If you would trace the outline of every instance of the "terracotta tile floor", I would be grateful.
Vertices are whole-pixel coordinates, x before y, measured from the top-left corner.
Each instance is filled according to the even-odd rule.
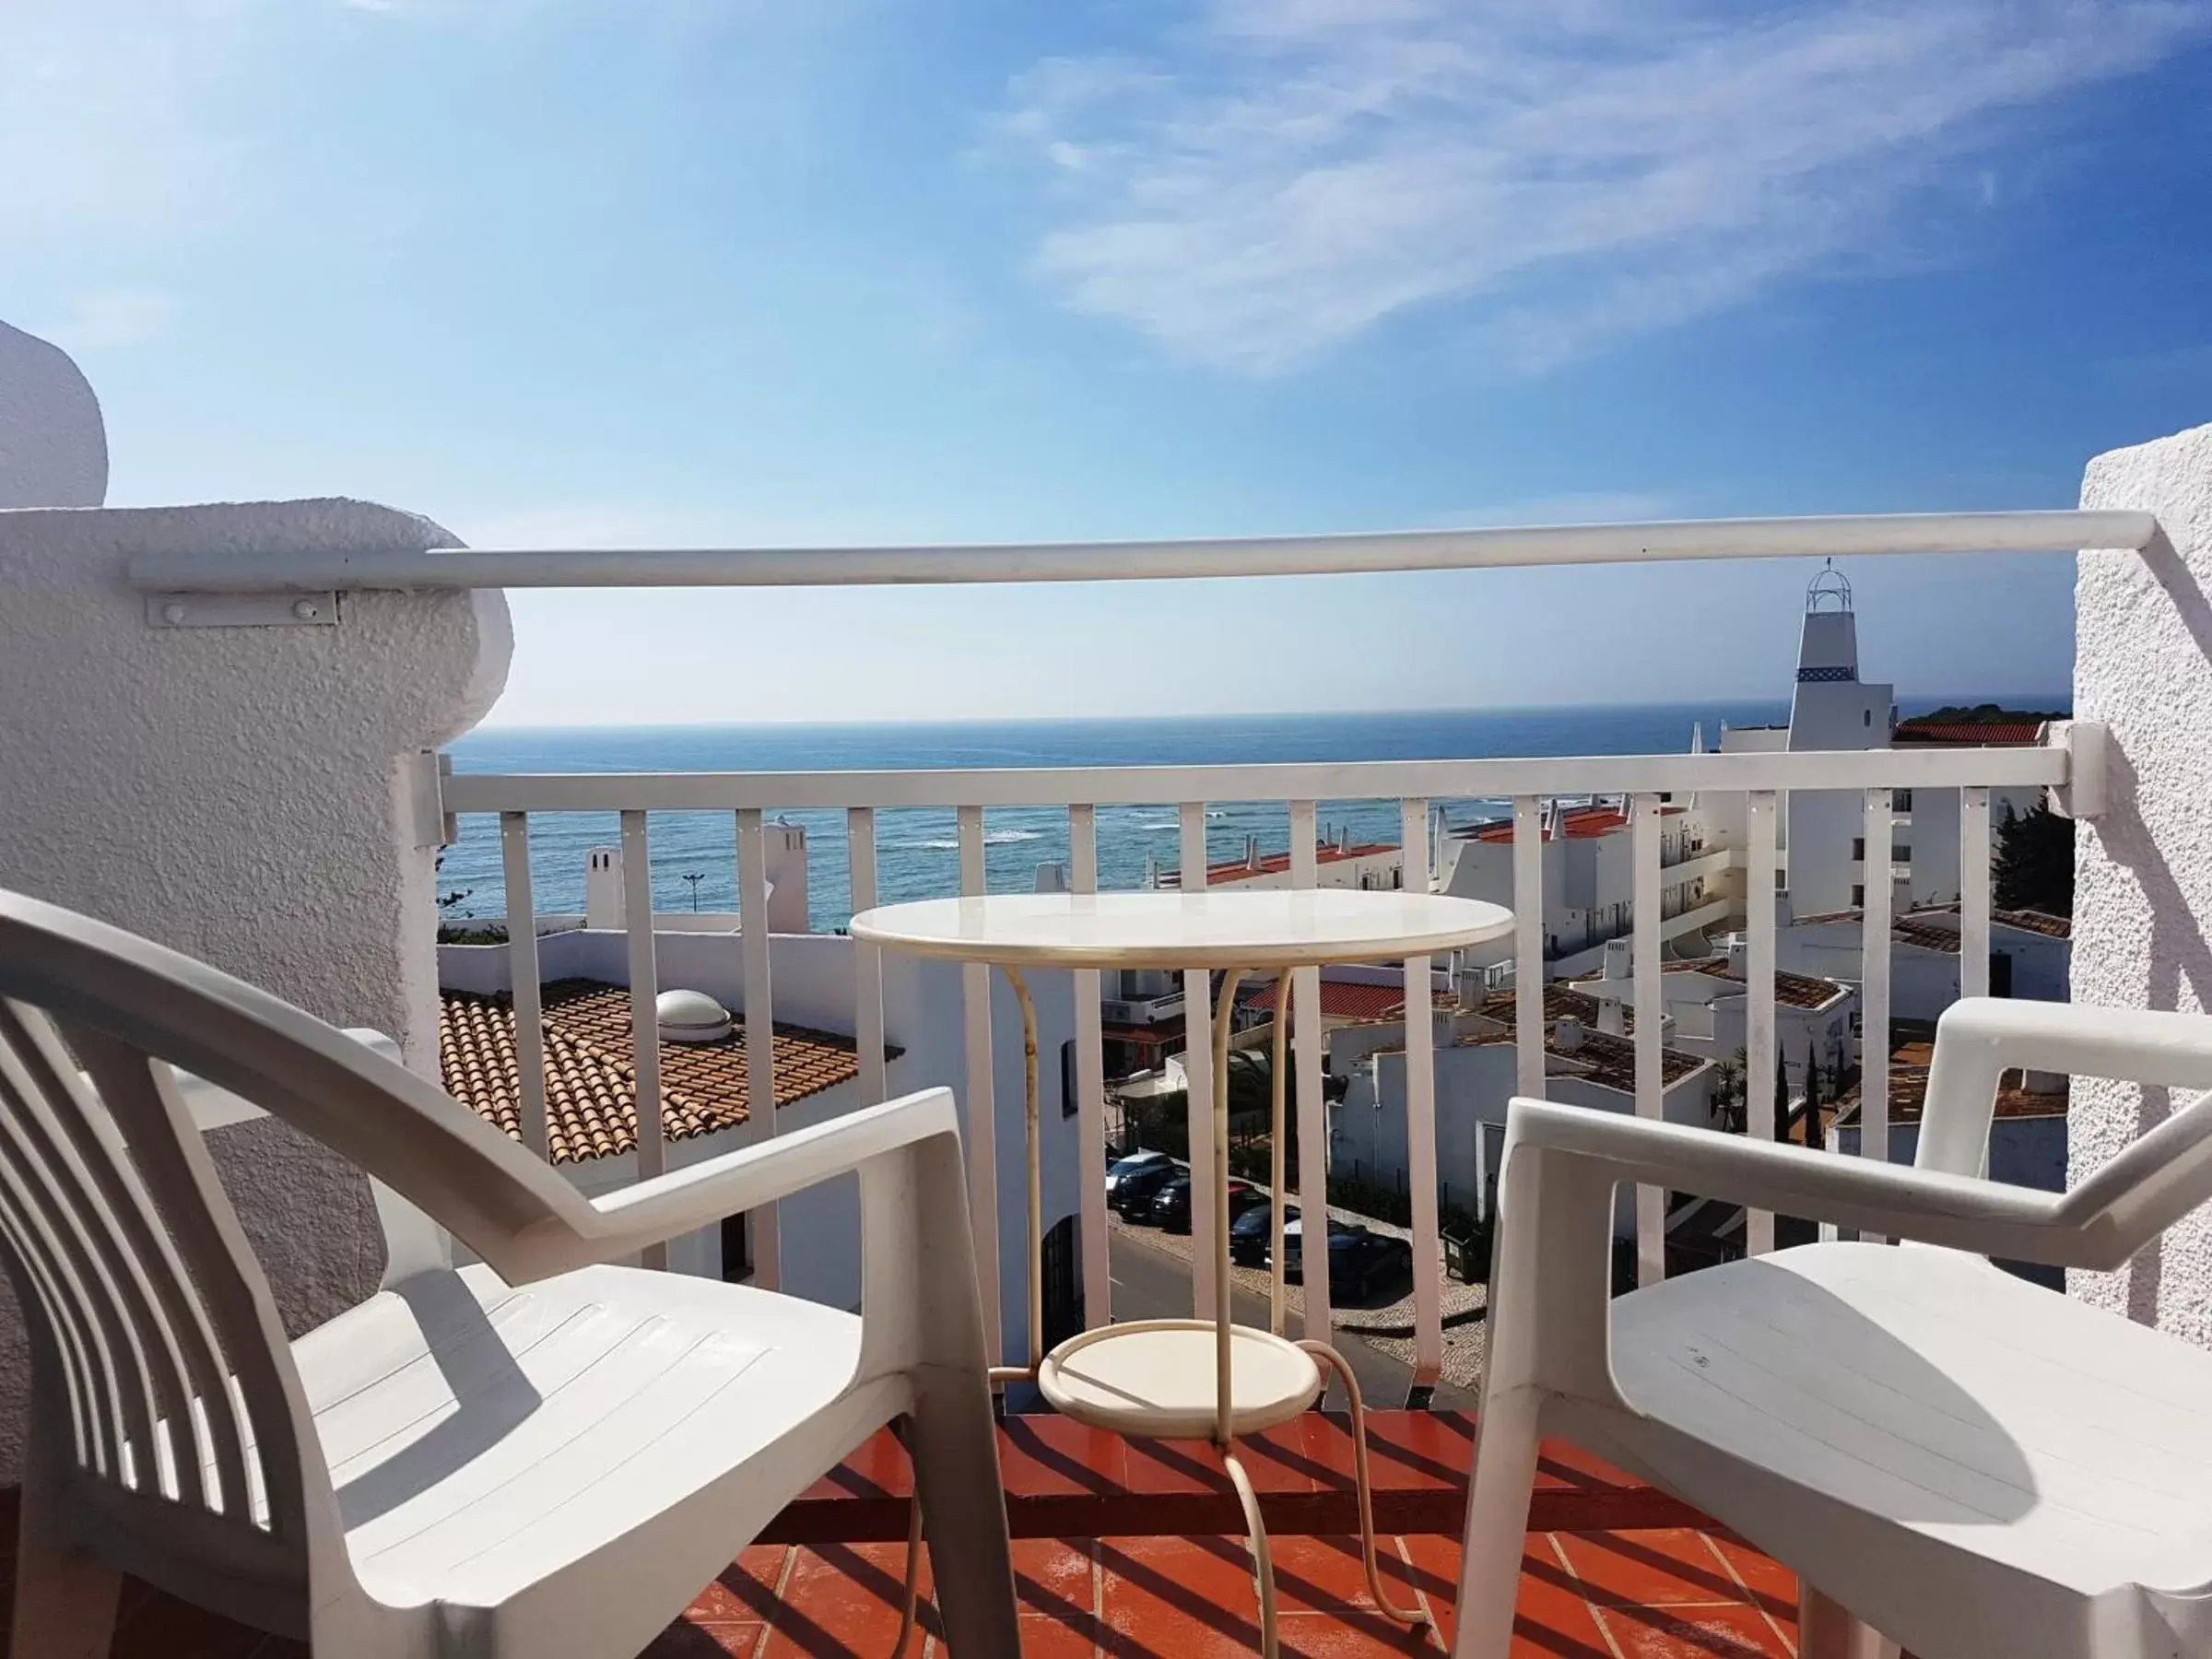
[[[1204,1659],[1258,1651],[1257,1588],[1247,1542],[1214,1530],[1235,1520],[1205,1448],[1100,1437],[1056,1418],[1010,1421],[1002,1441],[1025,1654],[1042,1659]],[[1535,1524],[1558,1528],[1529,1534],[1517,1604],[1515,1654],[1531,1659],[1739,1659],[1794,1654],[1795,1580],[1783,1568],[1735,1540],[1679,1522],[1683,1509],[1566,1444],[1547,1444],[1536,1490]],[[1457,1525],[1471,1439],[1464,1422],[1378,1413],[1378,1512],[1401,1530],[1383,1540],[1382,1567],[1390,1598],[1428,1611],[1436,1628],[1409,1630],[1382,1616],[1368,1595],[1345,1490],[1340,1427],[1314,1414],[1253,1461],[1280,1463],[1259,1482],[1271,1514],[1284,1653],[1310,1659],[1444,1651],[1453,1631],[1458,1568]],[[646,1652],[642,1659],[885,1659],[898,1629],[909,1466],[895,1441],[874,1440],[778,1521],[778,1542],[748,1547]],[[300,1645],[229,1624],[126,1580],[112,1659],[303,1659]],[[907,1659],[946,1659],[936,1609],[926,1603]],[[13,1494],[0,1494],[0,1606],[12,1577]],[[1053,1526],[1104,1536],[1030,1536]]]
[[[1609,1533],[1530,1535],[1518,1602],[1514,1654],[1542,1659],[1740,1659],[1794,1655],[1794,1580],[1744,1547],[1688,1528]],[[1023,1653],[1035,1659],[1221,1659],[1257,1652],[1260,1630],[1252,1559],[1243,1538],[1138,1536],[1087,1540],[1018,1539],[1015,1545]],[[642,1655],[641,1659],[886,1659],[897,1631],[904,1545],[823,1545],[749,1547]],[[1382,1565],[1391,1599],[1424,1608],[1439,1628],[1410,1631],[1382,1616],[1367,1594],[1356,1536],[1284,1536],[1274,1541],[1284,1653],[1316,1659],[1443,1651],[1453,1632],[1458,1542],[1433,1534],[1385,1539]],[[134,1585],[127,1589],[114,1659],[301,1659],[303,1646],[239,1628]],[[934,1607],[925,1602],[909,1659],[944,1659],[947,1653]]]

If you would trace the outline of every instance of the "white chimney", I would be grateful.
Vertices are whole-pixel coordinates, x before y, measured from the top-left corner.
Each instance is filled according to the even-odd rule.
[[[1601,977],[1606,981],[1625,981],[1632,978],[1632,938],[1618,938],[1605,942]]]
[[[626,910],[620,872],[618,848],[597,847],[588,850],[585,888],[585,925],[592,929],[622,930],[626,924]]]
[[[806,828],[780,818],[763,826],[765,872],[770,888],[767,915],[771,934],[802,934],[812,931],[809,912],[807,841]]]
[[[1557,1021],[1554,1030],[1554,1047],[1564,1053],[1573,1053],[1583,1045],[1583,1029],[1580,1019],[1572,1017],[1565,1017]]]
[[[1733,934],[1728,936],[1727,952],[1728,971],[1732,979],[1748,982],[1748,949],[1747,938],[1742,934]]]

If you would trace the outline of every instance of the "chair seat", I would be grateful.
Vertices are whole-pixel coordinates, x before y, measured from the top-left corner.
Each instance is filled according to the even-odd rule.
[[[860,1351],[858,1317],[793,1298],[682,1275],[601,1265],[517,1288],[479,1266],[418,1276],[307,1335],[293,1348],[331,1471],[352,1560],[365,1589],[386,1605],[452,1604],[489,1607],[640,1528],[724,1477],[845,1394]]]
[[[1743,1523],[1747,1465],[1773,1476],[1751,1508],[1771,1517],[1774,1536],[1751,1539],[1820,1583],[1820,1517],[1790,1517],[1784,1488],[1824,1500],[1827,1518],[1893,1526],[2086,1598],[2138,1585],[2187,1594],[2212,1581],[2212,1354],[2005,1274],[1980,1258],[1945,1250],[1841,1243],[1806,1246],[1700,1272],[1633,1293],[1613,1303],[1613,1367],[1618,1389],[1641,1419],[1606,1414],[1604,1438],[1681,1498]],[[1691,1442],[1742,1460],[1733,1470]]]

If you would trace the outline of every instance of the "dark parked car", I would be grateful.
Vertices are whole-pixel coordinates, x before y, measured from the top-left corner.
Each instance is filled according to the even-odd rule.
[[[1120,1176],[1113,1185],[1109,1201],[1128,1221],[1140,1223],[1150,1223],[1152,1202],[1161,1188],[1173,1179],[1184,1178],[1183,1173],[1172,1161],[1164,1160],[1146,1165]]]
[[[1287,1221],[1284,1232],[1284,1267],[1286,1279],[1294,1283],[1302,1282],[1302,1221],[1293,1219]],[[1332,1235],[1345,1230],[1342,1223],[1332,1221],[1328,1224]],[[1264,1256],[1262,1265],[1272,1265]]]
[[[1178,1170],[1172,1178],[1159,1189],[1151,1203],[1150,1222],[1172,1232],[1187,1232],[1192,1225],[1190,1176],[1187,1171]],[[1266,1200],[1243,1182],[1232,1182],[1230,1186],[1230,1210],[1232,1225],[1240,1215]]]
[[[1412,1258],[1410,1242],[1394,1235],[1378,1233],[1363,1227],[1332,1228],[1328,1242],[1331,1297],[1353,1301],[1366,1298],[1376,1286],[1390,1286],[1410,1277]]]
[[[1264,1268],[1268,1265],[1272,1226],[1272,1203],[1264,1200],[1245,1209],[1234,1218],[1230,1230],[1230,1248],[1232,1261],[1242,1265]],[[1294,1205],[1286,1209],[1286,1226],[1296,1226],[1300,1211]]]
[[[1145,1170],[1162,1169],[1173,1171],[1173,1160],[1164,1152],[1147,1149],[1130,1154],[1111,1156],[1109,1159],[1105,1185],[1109,1205],[1114,1205],[1121,1182],[1129,1176]]]

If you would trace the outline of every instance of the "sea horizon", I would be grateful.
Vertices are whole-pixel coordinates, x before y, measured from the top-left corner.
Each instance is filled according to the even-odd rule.
[[[456,771],[532,773],[663,771],[811,771],[1309,763],[1688,752],[1695,733],[1715,747],[1722,728],[1787,723],[1787,699],[1712,699],[1656,703],[1556,705],[1504,710],[875,722],[479,727],[448,746]],[[651,813],[649,821],[655,909],[724,911],[735,908],[735,827],[730,813]],[[959,842],[951,809],[900,809],[877,814],[877,888],[884,901],[957,892]],[[618,821],[608,812],[531,815],[533,905],[539,914],[581,912],[588,851],[619,843]],[[1174,801],[1153,806],[1100,807],[1095,817],[1100,885],[1111,890],[1142,887],[1150,872],[1178,867],[1181,840]],[[986,818],[986,879],[991,891],[1030,890],[1040,866],[1069,859],[1065,807],[992,807]],[[506,911],[497,818],[467,814],[439,873],[448,919],[501,915]],[[850,875],[842,810],[794,810],[785,816],[807,830],[809,921],[815,931],[834,931],[850,918]],[[1207,810],[1209,860],[1241,857],[1253,838],[1265,853],[1288,846],[1288,814],[1282,803],[1219,803]],[[1358,841],[1397,844],[1401,829],[1397,801],[1322,802],[1320,826]],[[2071,700],[1980,697],[1900,699],[1901,714],[1988,702],[2055,711]],[[1500,801],[1435,801],[1453,828],[1503,811]]]

